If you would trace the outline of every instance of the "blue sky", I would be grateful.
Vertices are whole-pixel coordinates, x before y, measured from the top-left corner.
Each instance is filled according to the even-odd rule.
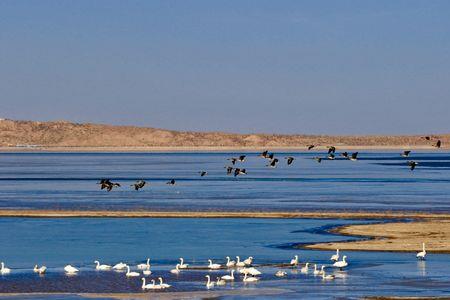
[[[139,125],[181,130],[244,132],[359,134],[412,134],[450,131],[450,1],[180,1],[3,1],[0,6],[0,117],[17,119],[50,120],[64,119],[73,121]]]

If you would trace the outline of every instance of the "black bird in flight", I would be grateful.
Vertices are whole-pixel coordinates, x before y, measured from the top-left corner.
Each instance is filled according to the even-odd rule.
[[[228,175],[232,174],[233,170],[233,167],[229,166],[227,166],[223,168],[226,168],[227,172],[227,176]]]
[[[175,179],[171,179],[171,180],[166,183],[166,184],[171,185],[175,185],[176,182]]]
[[[339,155],[343,156],[344,158],[348,158],[348,152],[344,152]]]
[[[327,158],[330,160],[334,160],[335,158],[335,157],[334,153],[329,153]]]
[[[275,158],[268,164],[270,165],[266,165],[273,168],[275,168],[277,163],[278,163],[279,160],[276,158]]]
[[[314,148],[316,146],[314,145],[310,144],[312,145],[307,145],[307,147],[308,151]]]
[[[235,165],[237,161],[237,158],[231,158],[226,160],[230,160],[233,165]]]
[[[411,171],[413,171],[418,164],[417,162],[413,161],[408,161],[407,163],[410,168]]]
[[[408,157],[411,152],[410,150],[407,150],[403,151],[404,152],[400,155],[403,157]]]
[[[268,154],[268,150],[266,150],[262,152],[259,156],[263,158],[267,158]]]
[[[434,146],[437,148],[440,148],[441,146],[441,140],[438,140]]]
[[[354,152],[354,154],[353,152],[350,158],[351,161],[356,161],[357,160],[358,152]]]
[[[246,174],[246,169],[244,169],[236,168],[234,172],[234,175],[235,177],[239,175],[246,175],[247,173]]]
[[[427,140],[431,140],[431,137],[429,136],[424,136],[426,137],[422,137]]]
[[[285,158],[287,161],[287,165],[291,165],[293,163],[294,159],[294,157],[285,157]]]
[[[337,149],[333,146],[329,146],[328,149],[328,154],[334,153],[332,154],[334,154],[336,150]]]
[[[201,177],[202,177],[208,174],[207,173],[206,171],[201,171],[199,172]]]
[[[118,183],[114,183],[109,180],[111,179],[101,179],[98,183],[100,186],[101,190],[105,189],[109,192],[115,187],[120,187],[120,184]]]
[[[142,188],[146,185],[146,182],[143,180],[138,180],[140,181],[135,181],[137,182],[133,184],[130,186],[135,187],[133,188],[137,191]]]

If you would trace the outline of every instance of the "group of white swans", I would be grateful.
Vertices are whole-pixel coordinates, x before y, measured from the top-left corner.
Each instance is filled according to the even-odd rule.
[[[235,280],[235,271],[244,276],[242,280],[245,283],[252,282],[256,282],[261,279],[257,276],[263,274],[253,266],[253,257],[251,256],[241,262],[240,256],[236,256],[236,261],[227,256],[225,265],[215,263],[209,258],[207,268],[211,270],[227,269],[231,269],[229,274],[217,277],[217,281],[212,281],[210,275],[206,275],[207,280],[206,285],[207,289],[217,286],[222,286]],[[146,263],[139,264],[135,267],[143,273],[131,271],[130,266],[122,262],[117,263],[113,266],[105,264],[101,264],[98,260],[94,261],[96,271],[109,271],[113,270],[123,272],[126,270],[125,277],[139,277],[143,275],[142,279],[142,290],[159,290],[171,287],[171,285],[164,283],[162,277],[158,277],[159,284],[156,284],[155,280],[151,279],[151,284],[147,284],[145,277],[151,275],[150,264],[150,260],[148,257]],[[332,267],[339,268],[341,271],[348,266],[347,256],[343,255],[340,261],[340,253],[338,248],[335,253],[329,258],[333,263]],[[335,279],[335,275],[330,274],[326,274],[325,267],[323,264],[320,270],[317,268],[317,264],[314,264],[313,274],[316,276],[321,275],[323,280],[331,280]],[[180,258],[180,263],[176,264],[175,268],[169,272],[177,275],[184,269],[188,269],[189,265],[185,263],[183,258]],[[80,270],[70,265],[65,265],[64,270],[67,275],[76,275]],[[11,269],[6,267],[3,261],[1,262],[0,275],[6,275],[11,273]],[[47,267],[35,265],[33,269],[34,273],[43,274],[47,271]],[[295,268],[300,265],[299,256],[295,255],[288,265]],[[422,251],[417,253],[416,257],[421,260],[424,260],[426,255],[425,243],[422,243]],[[304,266],[300,269],[301,273],[308,274],[310,262],[306,262]],[[287,276],[287,272],[280,270],[275,273],[275,276],[281,277]]]

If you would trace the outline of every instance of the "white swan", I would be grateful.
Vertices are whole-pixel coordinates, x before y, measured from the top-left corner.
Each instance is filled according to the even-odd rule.
[[[251,256],[249,257],[243,261],[245,265],[249,266],[251,265],[253,261],[253,257]]]
[[[212,282],[211,283],[210,275],[206,275],[205,277],[207,278],[206,286],[208,289],[214,287],[214,284],[216,283]]]
[[[249,267],[251,268],[247,268],[247,273],[253,276],[261,275],[262,273],[260,271],[253,267]]]
[[[344,255],[342,261],[338,261],[333,264],[334,267],[338,267],[341,271],[344,267],[348,266],[348,262],[346,260],[347,256]]]
[[[127,268],[127,273],[125,275],[128,277],[137,277],[141,275],[137,272],[132,272],[131,273],[130,268],[129,266],[125,267]]]
[[[305,273],[304,274],[308,273],[309,269],[309,263],[307,262],[304,267],[301,268],[301,273]]]
[[[325,272],[324,268],[325,270],[325,266],[323,265],[322,264],[320,272],[317,274],[321,275]]]
[[[122,262],[119,263],[113,266],[113,269],[118,270],[122,270],[126,268],[127,266],[128,265]]]
[[[221,286],[226,285],[226,281],[225,280],[220,278],[221,277],[217,277],[216,285],[219,286]]]
[[[220,269],[221,267],[221,265],[219,264],[213,264],[212,260],[210,259],[208,260],[209,264],[208,267],[211,269]]]
[[[227,261],[226,266],[229,268],[231,268],[235,266],[236,264],[237,263],[233,260],[230,260],[230,257],[228,256],[226,257]]]
[[[162,277],[159,277],[160,284],[159,284],[163,289],[171,287],[171,285],[163,283],[163,281]]]
[[[140,270],[148,269],[150,266],[150,260],[148,257],[146,263],[142,263],[137,265],[137,268]]]
[[[259,280],[259,278],[255,277],[248,277],[248,274],[247,273],[244,275],[243,282],[255,282]]]
[[[37,267],[39,266],[37,265],[35,265],[33,269],[34,272],[39,274],[43,274],[45,273],[47,269],[46,266]]]
[[[235,265],[238,267],[245,267],[245,263],[240,261],[240,257],[238,256],[236,256],[237,261]]]
[[[279,277],[283,277],[287,276],[287,272],[279,270],[279,272],[278,270],[275,274],[275,276]]]
[[[184,269],[188,268],[189,264],[184,264],[184,259],[182,258],[180,258],[180,262],[179,267],[180,269]]]
[[[109,265],[104,265],[106,264],[100,265],[100,262],[96,260],[96,261],[93,262],[96,264],[96,270],[110,270],[112,267]]]
[[[340,257],[339,253],[339,249],[337,249],[336,252],[336,254],[332,255],[330,259],[331,260],[335,262],[338,261]]]
[[[140,279],[142,280],[142,287],[141,285],[142,289],[146,290],[144,289],[152,289],[152,284],[146,284],[146,282],[145,278]]]
[[[333,275],[326,275],[326,273],[324,270],[322,274],[322,279],[325,280],[331,280],[335,279],[335,276]]]
[[[235,270],[231,270],[230,275],[225,275],[221,277],[223,280],[232,281],[235,279],[234,274]]]
[[[416,257],[421,260],[425,260],[426,252],[425,247],[425,243],[422,243],[422,249],[423,249],[422,251],[417,253]]]
[[[180,272],[179,268],[180,264],[177,264],[175,268],[175,269],[170,270],[170,273],[175,274],[179,274]]]
[[[298,255],[295,255],[293,259],[291,259],[290,264],[290,265],[297,266],[299,261]]]
[[[64,268],[64,271],[69,274],[74,274],[80,271],[76,268],[70,265],[66,265]]]
[[[5,268],[4,262],[1,262],[1,266],[0,273],[2,275],[9,274],[11,271],[11,269],[7,268],[6,266]]]
[[[313,273],[315,276],[320,274],[322,272],[317,269],[317,264],[314,264],[314,269]]]
[[[146,276],[148,276],[152,274],[151,269],[150,271],[150,266],[148,266],[147,269],[143,270],[143,274]]]

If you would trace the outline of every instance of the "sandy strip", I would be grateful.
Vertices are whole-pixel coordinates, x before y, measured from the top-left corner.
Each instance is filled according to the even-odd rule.
[[[205,298],[212,299],[224,296],[270,296],[284,294],[292,291],[285,289],[276,289],[263,288],[259,289],[250,289],[228,290],[216,291],[212,290],[208,291],[188,292],[154,292],[132,293],[0,293],[0,297],[16,297],[20,299],[20,297],[31,297],[54,296],[77,296],[85,298],[98,298],[127,300],[136,299],[207,299]]]
[[[336,250],[334,249],[361,251],[384,251],[407,252],[416,252],[421,251],[422,243],[425,242],[427,252],[440,253],[450,253],[450,220],[445,219],[439,220],[431,220],[411,222],[385,223],[380,224],[352,225],[344,226],[333,229],[332,232],[344,235],[353,236],[362,236],[371,238],[367,240],[347,242],[323,243],[305,246],[304,248],[327,250]]]
[[[260,212],[238,211],[118,211],[96,210],[31,210],[9,209],[0,209],[0,217],[46,217],[53,218],[76,217],[85,217],[100,218],[104,217],[119,218],[311,218],[352,219],[442,219],[446,219],[450,220],[450,214],[446,213],[397,212],[362,212],[358,211],[354,212],[349,211],[347,212],[308,211],[302,212]]]

